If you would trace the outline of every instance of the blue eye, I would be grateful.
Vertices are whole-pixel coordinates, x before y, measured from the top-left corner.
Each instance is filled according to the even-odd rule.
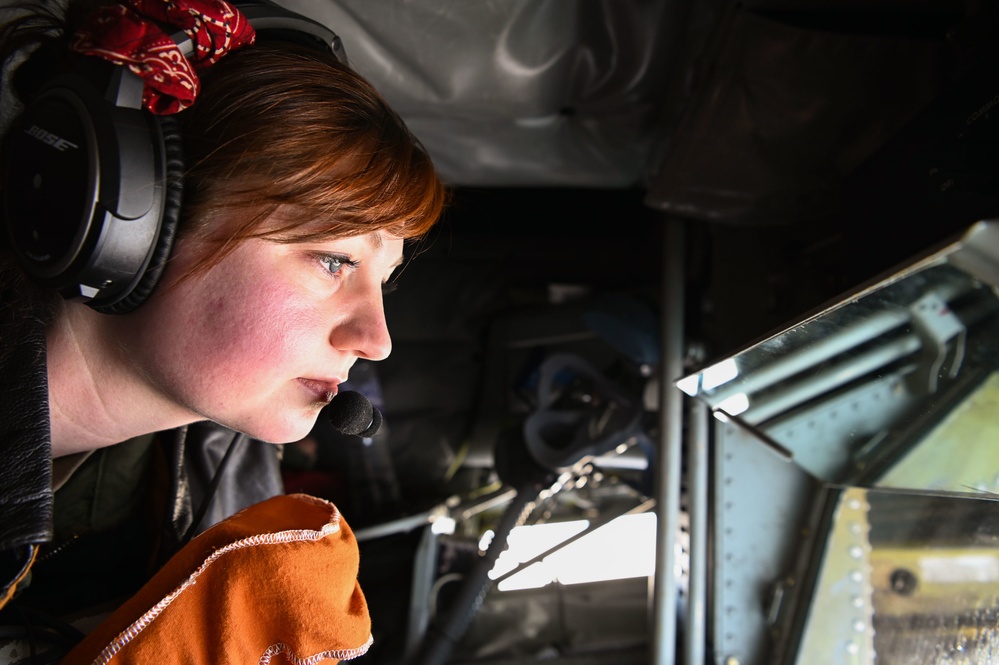
[[[346,256],[329,254],[323,254],[318,257],[319,261],[328,272],[332,274],[337,274],[345,267],[352,267],[356,266],[356,262],[352,261]]]

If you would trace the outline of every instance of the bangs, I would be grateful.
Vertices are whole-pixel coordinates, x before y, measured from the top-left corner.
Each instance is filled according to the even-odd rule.
[[[439,218],[446,201],[445,191],[428,156],[417,143],[391,135],[399,132],[396,127],[371,128],[370,135],[359,137],[338,137],[350,145],[331,146],[314,155],[309,169],[267,182],[261,182],[255,191],[269,202],[264,207],[271,211],[269,222],[259,226],[249,237],[267,237],[286,242],[306,242],[326,239],[330,237],[359,235],[378,229],[404,239],[418,238],[426,234]],[[252,192],[243,191],[244,200]]]
[[[207,75],[200,100],[182,114],[186,129],[185,145],[192,157],[185,179],[184,233],[216,241],[223,252],[236,241],[252,238],[266,238],[284,242],[305,242],[358,235],[382,230],[404,239],[421,238],[435,225],[446,204],[447,194],[425,149],[367,81],[326,55],[284,43],[279,47],[258,45],[235,52],[212,67],[211,75],[240,85],[213,86]]]

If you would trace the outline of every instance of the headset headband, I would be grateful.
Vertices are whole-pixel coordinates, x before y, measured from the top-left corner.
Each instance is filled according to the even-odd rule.
[[[313,46],[319,46],[330,51],[343,66],[350,66],[340,37],[327,27],[313,20],[268,2],[256,2],[237,2],[236,4],[258,34],[262,34],[269,38],[282,38]]]

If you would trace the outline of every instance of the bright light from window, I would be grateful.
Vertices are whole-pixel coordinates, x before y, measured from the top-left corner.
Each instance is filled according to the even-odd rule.
[[[749,401],[747,395],[743,393],[738,393],[719,402],[716,409],[725,413],[731,416],[736,416],[748,410],[749,406]]]
[[[449,517],[440,517],[431,522],[431,532],[435,534],[453,534],[455,531],[456,523],[454,519]]]
[[[738,369],[734,359],[729,358],[709,367],[702,372],[703,377],[701,386],[703,390],[710,390],[730,381],[734,379],[738,376]]]
[[[699,373],[682,378],[676,382],[676,386],[685,393],[691,396],[696,396],[698,391],[698,386],[701,376]]]
[[[533,565],[501,582],[497,588],[502,591],[540,587],[556,581],[563,584],[573,584],[648,576],[653,574],[655,567],[656,529],[656,517],[653,512],[620,517],[546,557]],[[501,554],[489,575],[495,579],[554,546],[583,531],[589,523],[584,520],[527,526],[514,528],[508,540],[508,549]]]
[[[676,382],[676,386],[690,396],[696,396],[699,390],[709,391],[736,378],[738,374],[738,368],[734,359],[730,358],[702,370],[697,374],[685,377]]]

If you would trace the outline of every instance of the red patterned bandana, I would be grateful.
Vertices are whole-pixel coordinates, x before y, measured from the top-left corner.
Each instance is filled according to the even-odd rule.
[[[85,55],[97,56],[119,65],[124,65],[145,81],[143,104],[151,112],[162,115],[175,113],[189,107],[194,101],[200,89],[200,82],[195,71],[213,64],[228,52],[254,41],[255,34],[247,19],[234,6],[223,0],[121,0],[121,4],[101,7],[74,36],[70,48]],[[164,25],[178,28],[184,31],[194,44],[194,51],[187,58],[168,33],[163,29]]]

